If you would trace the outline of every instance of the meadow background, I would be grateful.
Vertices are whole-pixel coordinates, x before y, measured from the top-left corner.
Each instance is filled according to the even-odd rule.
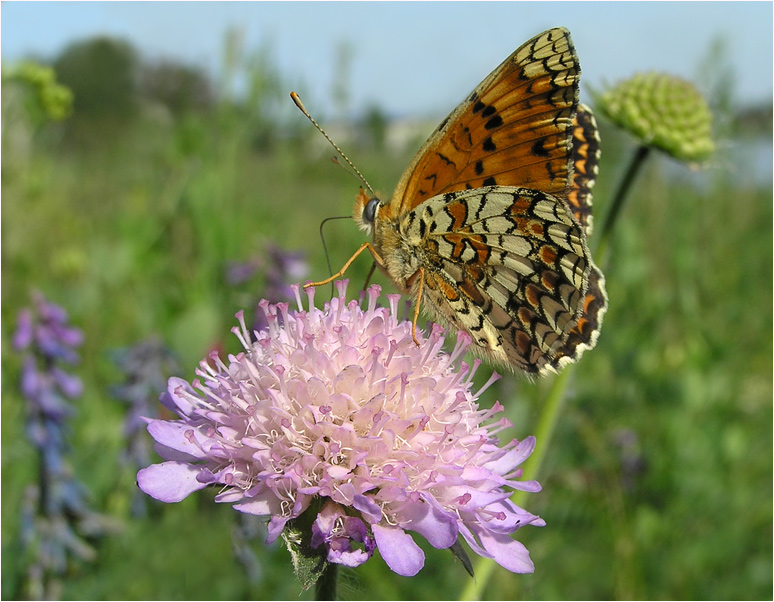
[[[296,85],[294,74],[278,66],[270,45],[246,46],[236,28],[222,38],[217,77],[185,60],[148,58],[141,49],[115,36],[78,39],[48,60],[59,83],[73,92],[72,112],[57,116],[43,84],[4,61],[2,112],[2,598],[24,598],[26,556],[21,544],[23,491],[37,480],[38,455],[25,437],[25,402],[18,388],[22,360],[11,345],[18,313],[36,289],[63,307],[85,336],[76,373],[85,387],[69,422],[70,466],[89,491],[91,507],[121,524],[119,532],[91,541],[97,553],[92,562],[72,562],[63,580],[62,599],[310,599],[313,592],[300,592],[284,548],[263,545],[262,529],[225,505],[215,505],[209,489],[173,506],[144,499],[145,516],[136,516],[136,467],[122,462],[126,408],[110,394],[125,379],[111,354],[155,335],[176,355],[179,375],[191,380],[195,366],[211,349],[237,350],[231,331],[237,309],[251,310],[266,290],[272,243],[304,257],[310,278],[328,274],[317,228],[324,217],[349,214],[359,183],[330,162],[331,151],[286,96]],[[694,79],[715,113],[718,151],[704,170],[694,170],[656,153],[640,175],[601,265],[611,302],[599,343],[578,365],[540,476],[544,491],[529,498],[527,508],[545,518],[548,526],[518,531],[537,567],[534,575],[514,575],[498,568],[485,591],[486,599],[764,599],[772,596],[772,101],[751,103],[735,94],[727,46],[709,46]],[[350,66],[358,46],[341,43],[333,61],[327,120],[305,96],[306,103],[375,187],[387,196],[412,155],[443,115],[395,117],[375,103],[360,111],[352,111]],[[428,562],[415,579],[393,575],[378,556],[359,569],[344,572],[343,599],[456,599],[469,578],[449,553],[425,547]],[[482,403],[504,402],[518,438],[533,433],[551,378],[535,383],[508,375],[487,392]],[[599,225],[635,143],[600,117],[602,164],[594,196]],[[364,239],[349,220],[328,225],[331,264],[340,266]],[[363,259],[348,272],[354,290],[364,282],[370,264]],[[251,279],[235,283],[229,270],[236,263],[255,267]]]

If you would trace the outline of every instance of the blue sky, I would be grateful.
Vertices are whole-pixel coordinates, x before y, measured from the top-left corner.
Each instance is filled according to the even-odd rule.
[[[664,70],[698,82],[712,41],[722,39],[727,48],[726,60],[735,72],[734,98],[744,104],[772,99],[773,4],[769,2],[148,2],[2,2],[1,15],[1,46],[3,63],[26,57],[53,58],[71,41],[106,34],[127,39],[147,58],[172,57],[215,73],[221,64],[224,33],[230,27],[242,28],[248,51],[269,43],[288,88],[304,90],[307,107],[317,114],[330,110],[337,44],[351,43],[353,54],[349,84],[352,108],[357,112],[373,101],[392,115],[443,115],[518,46],[532,36],[552,26],[563,25],[571,30],[583,71],[582,82],[597,88],[642,70]]]

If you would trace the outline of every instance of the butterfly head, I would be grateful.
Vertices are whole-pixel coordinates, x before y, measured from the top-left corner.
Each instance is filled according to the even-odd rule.
[[[382,203],[380,199],[374,196],[369,196],[361,186],[356,200],[353,217],[360,229],[368,233],[372,232],[377,213]]]

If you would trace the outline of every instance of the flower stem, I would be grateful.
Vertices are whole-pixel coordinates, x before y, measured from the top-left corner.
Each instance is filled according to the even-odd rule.
[[[535,434],[537,444],[534,451],[524,465],[523,480],[533,480],[537,478],[547,451],[550,447],[551,441],[564,399],[567,386],[576,364],[568,365],[555,379],[544,403]],[[527,498],[527,492],[518,490],[514,494],[511,499],[518,505],[523,505]]]
[[[604,257],[612,230],[623,206],[629,191],[640,169],[649,155],[651,150],[650,146],[640,145],[631,160],[612,202],[604,223],[595,255],[601,261]]]
[[[325,600],[330,601],[338,600],[336,594],[337,590],[338,564],[326,562],[326,566],[316,584],[316,593],[315,600],[321,601]]]

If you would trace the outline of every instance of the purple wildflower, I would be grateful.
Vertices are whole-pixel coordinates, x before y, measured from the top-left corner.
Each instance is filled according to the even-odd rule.
[[[308,267],[301,253],[287,251],[274,244],[268,244],[266,248],[267,257],[260,262],[266,277],[264,297],[277,302],[292,299],[294,294],[290,283],[297,282],[306,276]]]
[[[111,393],[117,400],[128,405],[123,431],[126,442],[126,447],[123,453],[123,462],[132,465],[135,470],[151,463],[151,449],[146,430],[146,423],[143,417],[157,417],[158,391],[162,389],[169,376],[179,372],[176,359],[172,353],[159,338],[153,337],[127,348],[113,350],[112,358],[125,377],[124,383],[111,388]],[[143,516],[146,510],[145,505],[146,498],[140,493],[132,499],[132,511],[134,516]]]
[[[81,330],[69,326],[67,315],[63,308],[47,301],[39,292],[33,296],[35,311],[24,309],[20,312],[13,342],[16,350],[24,353],[20,382],[20,389],[27,402],[27,435],[40,455],[38,483],[26,489],[22,515],[22,542],[28,558],[27,570],[26,597],[57,599],[61,588],[61,578],[66,574],[70,559],[92,561],[97,553],[83,538],[97,536],[116,529],[116,525],[87,506],[88,491],[75,479],[66,457],[68,446],[66,441],[67,421],[75,412],[69,401],[81,396],[83,388],[80,378],[65,371],[63,364],[75,364],[80,360],[76,349],[84,341]]]
[[[346,281],[338,283],[339,294],[321,310],[313,307],[314,290],[308,290],[308,310],[304,310],[298,286],[293,288],[299,310],[290,312],[287,304],[260,304],[269,325],[251,340],[241,311],[237,316],[241,327],[232,329],[246,350],[224,362],[215,354],[201,363],[193,384],[173,377],[161,402],[180,416],[180,420],[148,420],[148,430],[157,442],[156,449],[166,461],[141,470],[137,476],[141,489],[158,500],[174,503],[213,483],[223,487],[215,501],[232,503],[237,510],[268,518],[268,543],[276,539],[309,509],[316,514],[311,520],[311,545],[323,549],[327,561],[354,567],[366,561],[377,547],[389,567],[399,575],[415,575],[424,565],[424,553],[407,531],[417,532],[436,548],[450,548],[461,535],[474,551],[517,573],[534,571],[527,549],[510,535],[523,525],[543,526],[545,521],[510,502],[508,489],[540,491],[537,481],[519,481],[519,466],[534,450],[534,437],[499,446],[495,434],[511,425],[507,419],[491,420],[503,408],[478,409],[477,396],[499,377],[495,375],[476,393],[471,382],[479,361],[471,368],[460,360],[471,340],[461,334],[451,355],[442,351],[443,330],[436,326],[415,345],[410,322],[397,321],[398,295],[388,295],[390,309],[377,306],[379,286],[369,288],[366,308],[345,300]]]
[[[225,270],[226,283],[230,286],[237,286],[246,283],[251,280],[256,273],[259,267],[256,260],[252,258],[245,262],[231,261],[227,262]]]
[[[258,288],[261,292],[262,297],[273,303],[290,301],[294,295],[290,283],[297,282],[305,277],[308,272],[308,267],[302,253],[288,251],[273,243],[266,243],[263,256],[256,256],[245,262],[229,262],[226,267],[226,280],[229,285],[234,286],[245,284],[257,276],[261,276],[262,283]],[[251,326],[252,330],[261,330],[267,326],[263,311],[256,306]]]
[[[28,436],[38,449],[53,458],[47,469],[58,471],[59,461],[54,459],[63,453],[65,447],[63,430],[65,421],[74,413],[67,399],[77,399],[82,393],[82,384],[79,378],[66,372],[60,364],[75,364],[80,360],[75,348],[81,345],[83,338],[81,331],[68,325],[67,313],[59,306],[49,302],[39,293],[34,293],[35,314],[29,307],[20,311],[13,340],[14,348],[24,354],[20,383],[21,390],[28,403]]]

